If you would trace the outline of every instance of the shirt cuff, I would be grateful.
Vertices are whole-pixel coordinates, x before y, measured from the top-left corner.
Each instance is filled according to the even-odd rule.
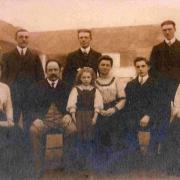
[[[70,108],[69,111],[71,113],[75,113],[76,112],[76,108]]]
[[[100,113],[100,109],[99,108],[95,108],[95,112]]]

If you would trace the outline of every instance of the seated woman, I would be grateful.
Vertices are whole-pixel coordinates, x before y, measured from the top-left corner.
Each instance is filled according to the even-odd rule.
[[[172,104],[171,122],[170,125],[167,138],[166,138],[163,149],[163,161],[166,160],[164,164],[168,173],[174,175],[180,175],[180,84],[177,89],[174,101]]]
[[[113,65],[113,60],[110,56],[104,55],[99,58],[98,68],[99,76],[96,81],[96,86],[99,90],[103,98],[104,108],[101,112],[101,115],[97,123],[97,125],[100,147],[101,151],[103,149],[109,150],[115,147],[118,141],[120,141],[119,137],[122,137],[123,133],[124,127],[123,123],[120,118],[119,116],[120,109],[121,111],[125,104],[125,98],[124,85],[119,79],[115,77],[111,74],[111,70]]]
[[[27,164],[23,164],[28,160],[24,157],[23,140],[22,132],[20,128],[14,125],[13,118],[13,110],[11,98],[10,88],[5,84],[1,82],[0,83],[0,154],[1,152],[0,161],[0,174],[2,179],[12,178],[13,176],[13,179],[18,179],[24,177],[25,173],[24,168],[27,168]],[[1,75],[3,63],[0,60],[0,77],[2,76]]]

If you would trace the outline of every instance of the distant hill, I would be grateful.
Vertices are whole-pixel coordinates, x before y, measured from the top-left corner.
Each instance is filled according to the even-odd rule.
[[[160,29],[158,25],[146,25],[142,26],[131,26],[127,27],[101,28],[96,28],[92,29],[93,35],[93,37],[92,46],[100,51],[117,51],[122,50],[133,49],[136,47],[142,48],[146,48],[150,46],[152,46],[152,44],[160,41],[161,37],[160,33]],[[61,53],[65,54],[77,48],[78,48],[77,34],[77,30],[63,30],[59,31],[36,32],[32,34],[32,39],[31,43],[35,46],[39,48],[44,52],[54,53],[56,54]]]
[[[125,66],[132,65],[132,60],[135,56],[140,55],[147,56],[148,58],[152,46],[162,40],[162,37],[159,25],[142,25],[140,26],[113,27],[99,28],[93,28],[92,31],[93,34],[92,47],[98,51],[103,52],[120,53],[121,57],[121,64]],[[77,30],[60,30],[58,31],[34,32],[32,32],[30,40],[30,47],[37,50],[42,53],[47,55],[54,56],[61,56],[66,57],[67,53],[74,50],[78,48],[79,46],[77,38]],[[14,36],[15,32],[19,28],[14,26],[3,21],[0,21],[0,45],[4,52],[11,48],[15,45]]]

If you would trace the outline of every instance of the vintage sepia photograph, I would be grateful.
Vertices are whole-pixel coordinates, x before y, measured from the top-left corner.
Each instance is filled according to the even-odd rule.
[[[74,179],[83,180],[137,180],[141,179],[148,180],[162,179],[173,180],[180,179],[180,0],[92,0],[7,0],[0,0],[1,9],[0,14],[0,180],[70,180]]]

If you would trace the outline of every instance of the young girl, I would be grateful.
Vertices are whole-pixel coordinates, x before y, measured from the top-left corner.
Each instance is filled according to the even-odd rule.
[[[96,123],[97,118],[98,114],[103,107],[103,100],[101,95],[99,91],[94,87],[95,77],[96,77],[94,72],[92,68],[87,67],[83,67],[77,74],[76,79],[76,85],[72,90],[69,96],[68,102],[67,105],[67,110],[71,113],[72,117],[73,120],[76,125],[78,133],[78,137],[82,140],[89,140],[93,139],[94,134],[93,130]]]
[[[95,144],[94,145],[95,126],[98,115],[103,107],[103,101],[102,97],[100,93],[94,86],[95,78],[95,74],[92,68],[87,67],[83,67],[77,74],[76,79],[76,85],[72,90],[69,96],[67,107],[67,109],[71,114],[73,120],[76,125],[77,129],[78,138],[77,139],[76,148],[77,146],[76,168],[80,168],[81,170],[85,170],[89,169],[90,162],[93,156],[94,152]]]

